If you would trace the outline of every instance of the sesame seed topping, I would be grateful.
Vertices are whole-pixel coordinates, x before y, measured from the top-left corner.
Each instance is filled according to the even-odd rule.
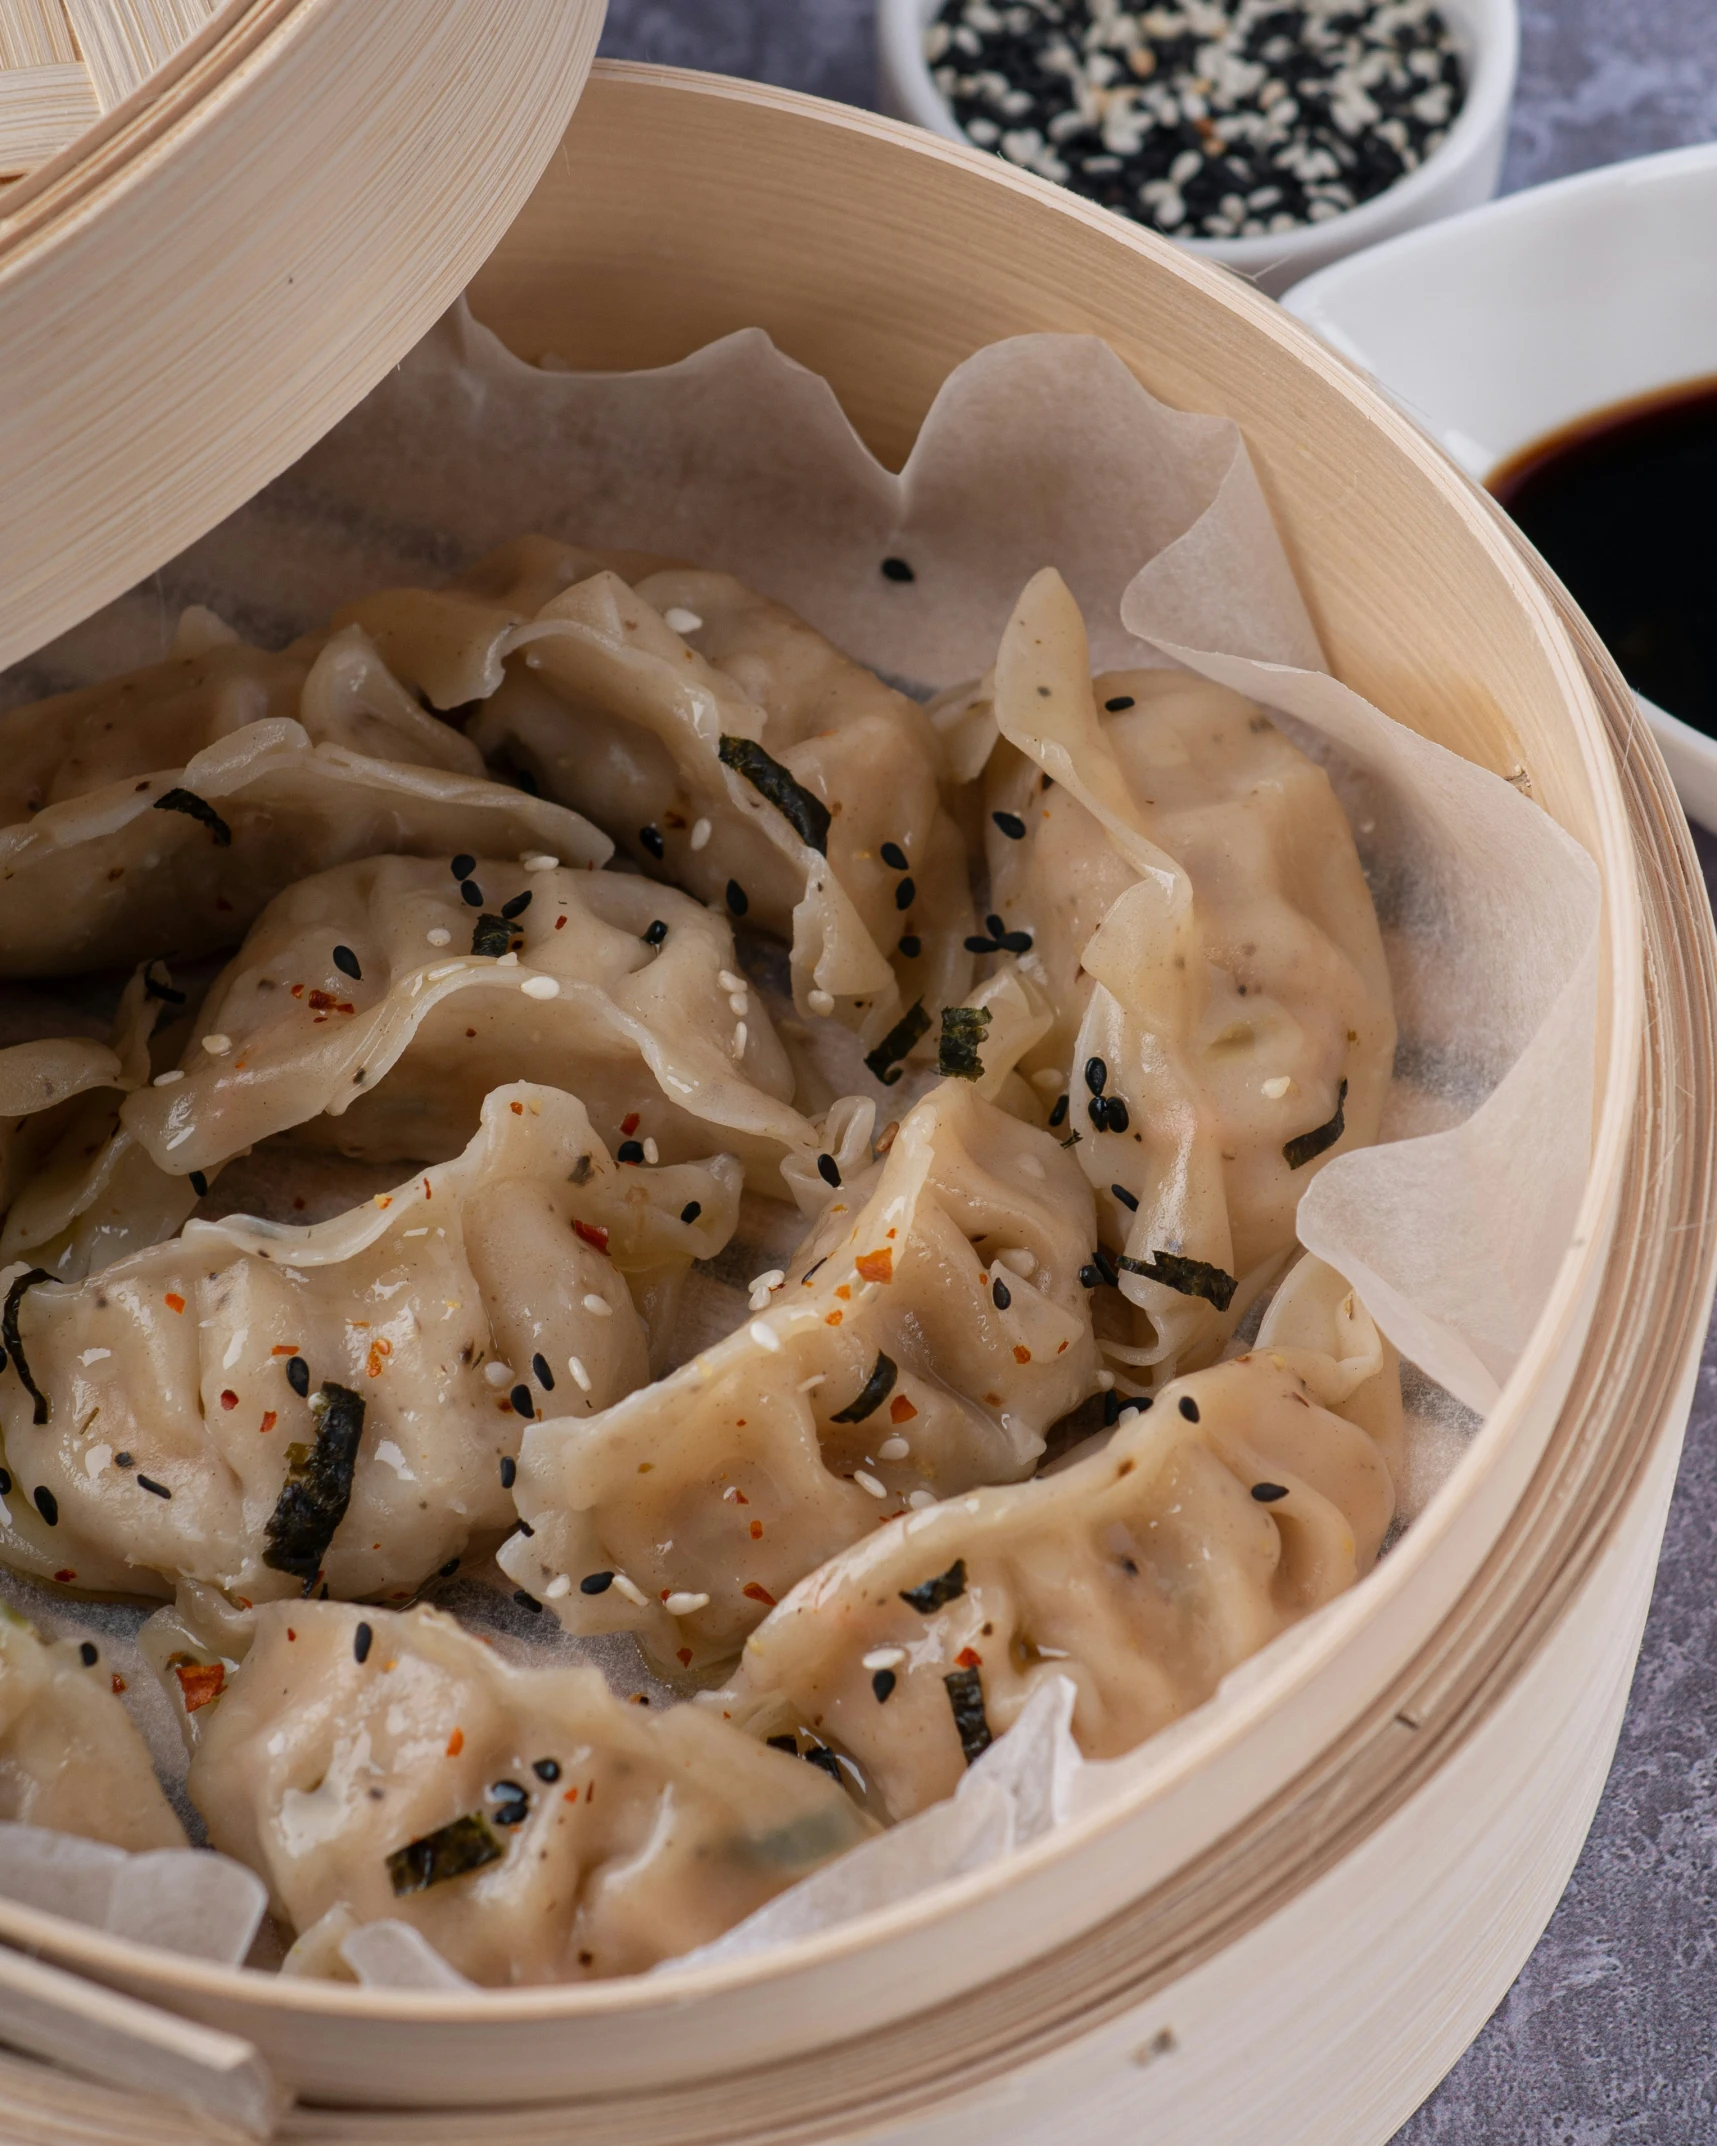
[[[450,869],[454,879],[461,882],[471,877],[475,870],[476,858],[470,854],[462,853],[452,858]]]
[[[900,880],[895,891],[895,905],[897,910],[904,911],[911,908],[916,898],[915,881],[909,876]]]
[[[879,853],[882,861],[892,869],[902,872],[908,870],[908,859],[903,849],[894,841],[885,841],[880,846]]]
[[[882,1647],[866,1653],[862,1658],[862,1666],[867,1670],[898,1668],[908,1658],[904,1647]]]
[[[992,821],[1003,835],[1011,840],[1022,840],[1026,833],[1026,827],[1022,818],[1011,812],[996,810],[991,815]]]
[[[883,558],[881,565],[881,571],[884,577],[893,582],[904,584],[914,582],[916,578],[915,571],[907,561],[895,556]]]
[[[889,1494],[887,1488],[878,1478],[863,1470],[855,1470],[853,1477],[855,1484],[874,1498],[886,1499]]]
[[[692,1224],[698,1220],[702,1212],[701,1203],[695,1200],[686,1203],[680,1212],[680,1221],[684,1224]]]
[[[553,1391],[555,1384],[555,1379],[551,1368],[545,1356],[540,1352],[535,1352],[532,1358],[532,1372],[538,1383],[545,1391]]]
[[[601,1317],[613,1317],[613,1306],[603,1297],[593,1292],[588,1292],[582,1298],[583,1308],[594,1316]]]
[[[555,856],[544,853],[526,853],[520,858],[521,865],[527,872],[538,873],[558,868],[560,860]]]
[[[1289,1495],[1288,1487],[1269,1482],[1259,1482],[1251,1487],[1251,1496],[1258,1502],[1266,1504],[1276,1502]]]
[[[551,1000],[559,996],[561,987],[559,981],[554,976],[543,974],[532,974],[524,977],[521,987],[523,994],[537,1000]]]
[[[1188,1421],[1195,1423],[1200,1422],[1200,1413],[1197,1402],[1190,1396],[1183,1395],[1178,1402],[1179,1413]]]
[[[612,1571],[604,1570],[585,1575],[579,1583],[580,1591],[587,1596],[597,1596],[606,1592],[613,1584],[616,1576]]]
[[[426,935],[427,943],[438,948],[448,946],[451,941],[451,933],[447,928],[438,926],[429,930]]]
[[[1284,1075],[1265,1080],[1260,1085],[1260,1092],[1268,1099],[1277,1100],[1286,1096],[1294,1084],[1290,1076]]]
[[[823,1151],[817,1158],[817,1167],[819,1175],[831,1188],[839,1189],[842,1182],[840,1170],[833,1156]]]
[[[626,1573],[616,1571],[612,1576],[614,1589],[636,1607],[648,1607],[648,1597]]]
[[[736,880],[731,879],[727,883],[725,897],[728,909],[735,917],[745,915],[749,907],[748,898],[744,890]]]
[[[88,1640],[80,1643],[79,1650],[80,1660],[84,1667],[92,1667],[96,1665],[99,1659],[99,1652],[96,1646]]]
[[[646,943],[659,947],[668,935],[668,927],[665,921],[657,919],[650,924],[643,936]]]
[[[226,1034],[219,1032],[210,1032],[201,1038],[202,1048],[213,1057],[225,1056],[232,1049],[232,1039]]]
[[[888,1668],[881,1668],[876,1671],[872,1678],[872,1688],[875,1699],[879,1704],[886,1703],[897,1686],[897,1678],[895,1672]]]
[[[499,1463],[499,1473],[502,1489],[510,1490],[515,1486],[517,1475],[517,1463],[513,1456],[503,1455]]]
[[[665,856],[665,843],[661,831],[653,825],[647,825],[639,830],[639,842],[648,854],[659,861]]]
[[[906,934],[899,941],[897,950],[905,959],[916,960],[922,955],[922,940],[917,934]]]
[[[694,824],[689,839],[689,847],[694,852],[700,852],[709,842],[712,832],[712,822],[706,817],[699,817]]]
[[[992,1278],[991,1291],[992,1300],[998,1310],[1007,1310],[1011,1304],[1011,1293],[999,1275]]]
[[[926,1489],[915,1489],[908,1496],[907,1503],[912,1510],[921,1511],[937,1503],[934,1493]]]
[[[1120,695],[1105,700],[1104,707],[1107,712],[1120,713],[1135,706],[1135,697],[1128,695]]]
[[[778,1352],[782,1346],[781,1337],[768,1321],[760,1318],[752,1321],[748,1329],[751,1339],[757,1346],[770,1353]]]
[[[534,1418],[535,1413],[534,1403],[528,1387],[521,1382],[512,1387],[508,1397],[514,1412],[526,1419]]]
[[[671,1616],[679,1617],[693,1614],[708,1606],[711,1598],[706,1592],[677,1591],[669,1593],[665,1598],[663,1606]]]
[[[588,1372],[581,1359],[576,1356],[568,1356],[568,1372],[581,1392],[587,1395],[593,1390],[593,1383]]]
[[[155,1087],[160,1088],[176,1084],[186,1077],[183,1069],[171,1068],[154,1077],[151,1084]]]
[[[483,1366],[483,1377],[490,1386],[498,1388],[512,1382],[513,1375],[511,1368],[500,1359],[492,1359]]]
[[[1136,1212],[1139,1207],[1138,1198],[1125,1187],[1118,1183],[1113,1183],[1110,1188],[1113,1197],[1123,1206],[1130,1211]]]
[[[835,1004],[833,995],[821,988],[813,988],[807,994],[807,1005],[810,1011],[824,1018],[833,1012]]]
[[[698,631],[705,621],[697,614],[684,606],[671,606],[663,615],[664,623],[677,634],[683,635]]]
[[[900,1460],[910,1456],[910,1442],[902,1436],[894,1435],[883,1441],[877,1449],[878,1458],[885,1461]]]
[[[355,1627],[353,1637],[353,1652],[355,1661],[361,1665],[367,1661],[373,1642],[373,1630],[368,1622],[360,1621]]]

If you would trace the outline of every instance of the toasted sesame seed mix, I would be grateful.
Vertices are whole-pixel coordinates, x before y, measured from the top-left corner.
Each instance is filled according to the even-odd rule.
[[[645,1160],[643,1143],[633,1138],[621,1142],[616,1151],[617,1160],[623,1164],[642,1165]]]
[[[462,881],[471,877],[475,870],[476,858],[468,853],[462,853],[451,860],[451,871],[455,881]]]
[[[668,934],[668,927],[665,921],[658,919],[650,924],[643,936],[646,942],[653,946],[660,946],[665,940]]]
[[[881,571],[885,578],[898,583],[910,583],[916,580],[915,571],[906,560],[891,555],[881,562]]]
[[[999,1275],[992,1278],[991,1291],[992,1300],[998,1310],[1007,1310],[1011,1304],[1011,1293]]]
[[[1277,1502],[1289,1494],[1287,1487],[1269,1482],[1258,1482],[1251,1487],[1251,1496],[1255,1501],[1266,1504]]]
[[[908,859],[902,847],[892,841],[885,841],[880,845],[879,852],[882,861],[892,869],[903,872],[908,869]]]
[[[553,1391],[555,1384],[555,1379],[552,1369],[543,1353],[535,1352],[531,1360],[532,1372],[538,1383],[547,1391]]]
[[[1169,0],[1140,9],[1105,0],[946,0],[924,33],[935,84],[970,140],[1020,166],[1171,236],[1209,238],[1264,237],[1328,220],[1375,196],[1420,166],[1442,144],[1465,98],[1461,63],[1442,13],[1428,0]]]
[[[748,898],[744,890],[736,880],[729,879],[726,889],[726,903],[729,910],[734,916],[742,916],[747,913],[749,906]]]
[[[562,1769],[558,1761],[552,1758],[543,1758],[532,1763],[532,1771],[543,1782],[553,1784],[561,1778]]]
[[[647,825],[639,830],[639,842],[649,855],[658,860],[665,856],[665,843],[661,831],[653,825]]]
[[[816,1164],[819,1175],[830,1187],[838,1189],[842,1182],[840,1170],[833,1156],[825,1152],[818,1154]]]
[[[1059,1128],[1065,1121],[1068,1113],[1069,1103],[1069,1096],[1063,1092],[1058,1098],[1051,1111],[1048,1122],[1051,1128]]]
[[[502,1455],[499,1464],[500,1481],[503,1489],[509,1490],[514,1487],[517,1477],[517,1463],[514,1457],[507,1455]]]
[[[890,1669],[885,1668],[876,1671],[872,1678],[872,1688],[877,1703],[886,1703],[894,1691],[898,1681],[896,1673]]]
[[[1110,1188],[1113,1197],[1128,1210],[1136,1212],[1139,1207],[1139,1200],[1130,1190],[1116,1182]]]
[[[1200,1413],[1197,1403],[1192,1397],[1183,1395],[1178,1402],[1178,1409],[1183,1418],[1196,1424],[1200,1419]]]
[[[367,1661],[373,1641],[373,1632],[369,1622],[359,1622],[355,1628],[353,1639],[353,1652],[355,1661],[360,1665]]]
[[[905,959],[914,960],[919,958],[922,952],[922,940],[917,934],[909,934],[902,937],[898,943],[898,951]]]
[[[79,1650],[80,1661],[84,1667],[94,1667],[99,1659],[99,1653],[97,1648],[93,1643],[86,1640],[80,1643]]]
[[[340,943],[334,947],[332,958],[335,967],[355,980],[361,980],[362,973],[358,958],[352,949]]]
[[[1120,695],[1105,700],[1104,707],[1107,712],[1118,713],[1132,708],[1135,704],[1135,698],[1130,695]]]
[[[587,1596],[596,1596],[605,1592],[612,1586],[615,1576],[612,1571],[599,1571],[585,1575],[579,1583],[580,1591]]]
[[[1012,840],[1020,840],[1024,838],[1026,830],[1024,821],[1016,814],[998,809],[991,814],[992,821],[1003,835]]]
[[[897,910],[905,911],[911,908],[916,898],[916,890],[915,883],[911,877],[905,877],[898,882],[895,892],[895,903]]]
[[[508,1397],[513,1410],[522,1417],[528,1419],[533,1418],[535,1413],[534,1404],[529,1389],[522,1382],[513,1386]]]
[[[695,1200],[687,1202],[680,1212],[680,1219],[683,1224],[691,1224],[696,1222],[700,1217],[702,1210],[700,1202]]]
[[[542,1610],[542,1603],[525,1590],[517,1589],[513,1591],[512,1600],[532,1614],[540,1614]]]
[[[308,1362],[300,1355],[295,1355],[287,1359],[285,1368],[287,1380],[293,1391],[301,1397],[308,1396],[310,1378]]]
[[[460,883],[459,893],[467,906],[481,909],[484,899],[481,889],[472,879],[467,878]]]

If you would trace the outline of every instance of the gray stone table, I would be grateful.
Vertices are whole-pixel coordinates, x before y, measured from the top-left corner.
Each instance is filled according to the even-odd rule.
[[[1709,1339],[1650,1619],[1616,1762],[1593,1830],[1567,1893],[1533,1957],[1471,2050],[1399,2136],[1395,2146],[1702,2146],[1717,2141],[1717,1344]],[[1717,0],[1522,0],[1523,58],[1504,186],[1527,186],[1580,168],[1717,136]],[[871,0],[611,0],[605,53],[735,73],[864,105],[875,101]],[[1717,886],[1717,840],[1701,842],[1708,883]]]

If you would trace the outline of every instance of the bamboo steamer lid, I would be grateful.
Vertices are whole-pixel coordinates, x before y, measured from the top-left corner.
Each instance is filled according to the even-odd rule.
[[[356,403],[454,298],[513,218],[559,142],[589,70],[605,7],[590,0],[0,0],[0,666],[12,662],[141,579],[269,481]]]

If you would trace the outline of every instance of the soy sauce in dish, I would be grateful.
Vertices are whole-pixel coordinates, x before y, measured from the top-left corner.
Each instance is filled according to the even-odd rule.
[[[1488,477],[1488,488],[1568,587],[1635,689],[1690,725],[1717,737],[1717,376],[1591,413],[1518,453]]]

